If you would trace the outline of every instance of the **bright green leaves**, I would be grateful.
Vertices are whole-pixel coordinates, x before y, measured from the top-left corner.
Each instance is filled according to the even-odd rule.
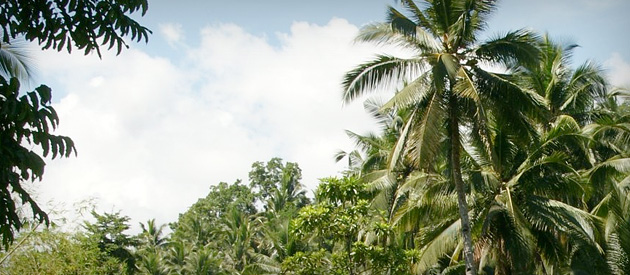
[[[310,240],[309,250],[297,253],[285,259],[282,267],[284,274],[408,274],[412,254],[405,250],[395,242],[395,234],[391,225],[383,222],[372,222],[375,217],[374,211],[370,203],[370,194],[366,189],[366,185],[354,177],[347,176],[342,178],[328,178],[322,179],[318,188],[316,197],[317,203],[302,208],[297,217],[291,221],[291,232],[303,240]],[[374,235],[375,238],[363,236],[362,235]]]
[[[50,134],[58,125],[59,119],[51,103],[51,89],[43,85],[21,96],[19,92],[19,81],[15,78],[11,78],[8,83],[4,78],[0,77],[0,154],[1,158],[0,163],[0,233],[3,237],[3,244],[6,245],[13,240],[13,230],[19,230],[22,224],[16,212],[16,203],[30,204],[35,219],[48,222],[47,216],[21,186],[21,181],[41,179],[44,172],[45,163],[38,153],[30,149],[33,145],[39,147],[44,158],[50,155],[52,158],[61,157],[69,157],[75,150],[73,141],[67,137]],[[12,194],[18,195],[19,200],[15,202]]]
[[[318,203],[304,207],[298,214],[297,218],[293,220],[292,226],[294,233],[300,236],[315,234],[321,237],[338,240],[343,240],[348,237],[356,234],[360,224],[359,222],[363,216],[367,215],[369,207],[368,199],[368,194],[363,183],[360,183],[355,177],[345,177],[343,178],[328,178],[322,179],[317,191],[317,199]]]
[[[369,266],[372,274],[397,274],[402,275],[407,274],[411,274],[411,267],[415,261],[414,258],[418,252],[414,250],[405,250],[398,246],[393,245],[387,246],[381,246],[367,245],[361,242],[354,242],[352,249],[352,257],[353,262],[361,263]]]
[[[282,264],[282,274],[305,275],[326,275],[331,274],[331,264],[326,251],[322,249],[318,251],[312,252],[298,252],[294,255],[286,259]]]
[[[325,238],[330,238],[336,240],[343,240],[347,237],[356,235],[360,226],[359,222],[362,217],[367,214],[369,208],[369,204],[367,200],[360,200],[355,204],[344,207],[337,207],[329,203],[323,203],[304,207],[299,213],[297,218],[293,220],[293,229],[295,234],[299,236],[306,236],[312,234]]]
[[[60,51],[66,48],[69,53],[74,46],[88,54],[95,50],[100,58],[101,54],[100,47],[105,45],[109,50],[116,46],[116,51],[119,55],[123,47],[129,47],[123,38],[128,36],[135,41],[148,41],[148,36],[151,31],[128,16],[139,11],[144,15],[148,8],[148,0],[122,0],[116,1],[88,0],[8,0],[0,3],[0,25],[2,32],[3,43],[22,35],[27,41],[36,41],[44,49],[50,48]]]
[[[346,203],[355,203],[359,200],[366,199],[368,195],[365,189],[365,183],[363,183],[354,177],[348,177],[338,178],[332,177],[322,179],[316,193],[316,199],[321,202],[328,202],[334,205],[339,206],[343,205]]]

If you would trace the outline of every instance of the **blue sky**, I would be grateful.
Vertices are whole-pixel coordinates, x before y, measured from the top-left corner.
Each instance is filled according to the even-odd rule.
[[[33,187],[42,201],[47,201],[50,209],[71,209],[73,203],[93,197],[101,211],[119,210],[132,217],[134,223],[156,217],[159,223],[171,222],[199,198],[207,195],[209,185],[246,178],[252,162],[279,157],[299,164],[303,170],[303,183],[314,189],[318,178],[334,175],[344,167],[333,162],[333,155],[339,149],[350,150],[353,146],[344,133],[345,128],[362,134],[377,129],[358,101],[342,108],[340,83],[344,72],[377,53],[384,51],[395,54],[396,50],[351,42],[363,24],[383,20],[387,4],[396,5],[391,1],[214,1],[177,1],[155,0],[150,3],[148,14],[138,20],[154,31],[148,45],[130,43],[131,48],[119,56],[107,52],[101,61],[95,56],[37,51],[39,82],[51,84],[55,95],[55,106],[62,121],[57,133],[70,136],[75,140],[79,154],[76,158],[49,161],[43,181]],[[615,85],[630,85],[630,36],[627,31],[630,21],[624,13],[630,10],[630,0],[588,0],[521,1],[503,1],[489,23],[488,35],[520,28],[530,28],[582,46],[575,53],[576,64],[592,58],[605,67]]]
[[[333,1],[289,1],[285,0],[247,1],[187,0],[179,1],[157,0],[150,3],[150,12],[142,20],[155,31],[159,30],[159,25],[166,22],[181,24],[187,35],[188,43],[196,44],[199,38],[196,33],[205,26],[226,23],[235,23],[251,34],[266,36],[272,44],[277,45],[274,34],[278,32],[289,32],[292,22],[303,21],[324,26],[331,18],[342,18],[359,27],[370,22],[383,21],[387,5],[397,6],[396,1],[389,0],[377,1],[373,0],[361,1],[355,0]],[[630,16],[626,16],[630,8],[630,0],[531,0],[527,1],[513,0],[499,1],[499,7],[488,23],[488,35],[523,28],[530,28],[541,33],[547,32],[552,36],[583,46],[576,53],[576,60],[596,59],[602,62],[609,58],[611,52],[619,52],[626,60],[630,59],[630,36],[627,29],[630,25]],[[163,54],[168,50],[158,44],[165,41],[155,35],[147,49],[150,53]]]

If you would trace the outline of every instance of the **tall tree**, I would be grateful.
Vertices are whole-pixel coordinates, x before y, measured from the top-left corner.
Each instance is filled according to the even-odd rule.
[[[561,115],[568,115],[572,117],[583,126],[593,121],[594,117],[593,111],[605,100],[608,92],[608,85],[601,69],[593,61],[588,61],[578,66],[574,69],[571,65],[571,59],[574,49],[579,46],[574,44],[565,45],[557,43],[546,34],[540,41],[541,57],[539,62],[533,66],[528,66],[520,75],[524,84],[545,98],[549,104],[541,123],[547,128]]]
[[[155,220],[156,219],[149,219],[146,224],[140,223],[141,228],[142,232],[139,234],[138,239],[141,244],[146,248],[150,250],[155,250],[166,245],[166,239],[163,235],[163,230],[166,225],[164,224],[157,226]]]
[[[228,214],[232,208],[247,215],[255,214],[257,211],[254,205],[255,197],[250,189],[237,180],[234,184],[228,184],[223,182],[210,187],[210,192],[206,197],[201,198],[184,213],[180,214],[177,222],[170,225],[173,231],[172,238],[178,240],[186,240],[203,246],[214,240],[214,238],[219,230],[220,219]]]
[[[343,97],[346,102],[351,101],[363,94],[380,88],[395,87],[404,80],[409,83],[385,104],[384,109],[396,106],[414,106],[414,111],[393,153],[392,164],[397,164],[404,149],[408,155],[412,155],[418,169],[427,170],[437,153],[441,142],[448,142],[450,181],[456,186],[464,247],[463,252],[466,265],[466,274],[476,274],[468,206],[466,199],[466,186],[462,178],[461,163],[461,131],[465,125],[466,130],[479,132],[488,147],[492,147],[487,137],[486,118],[496,110],[512,118],[512,125],[522,125],[523,113],[544,105],[544,99],[538,95],[518,88],[511,80],[509,75],[493,73],[484,70],[478,65],[484,62],[501,65],[509,69],[525,64],[536,64],[539,52],[535,44],[535,36],[524,30],[513,31],[481,43],[477,41],[478,34],[485,28],[487,17],[496,6],[496,1],[472,0],[428,0],[419,5],[410,0],[400,0],[409,17],[392,7],[388,9],[387,22],[368,25],[361,30],[357,40],[400,46],[412,54],[411,58],[401,58],[388,55],[379,55],[373,60],[360,65],[345,75]]]
[[[358,233],[364,227],[369,208],[368,196],[364,184],[358,181],[356,177],[345,177],[341,178],[324,178],[318,187],[316,197],[317,203],[303,208],[292,222],[293,233],[302,238],[312,238],[318,240],[322,248],[329,249],[337,260],[335,264],[346,274],[358,274],[358,266],[353,257],[353,243],[358,240]],[[302,257],[296,253],[296,257]],[[287,261],[293,261],[289,257]]]
[[[588,179],[589,187],[586,200],[593,214],[601,218],[603,222],[602,241],[611,274],[627,274],[630,270],[630,220],[628,215],[630,211],[630,105],[626,99],[630,95],[627,91],[615,90],[608,94],[608,98],[598,106],[593,123],[584,127],[584,133],[591,137],[591,144],[590,148],[596,161],[594,166],[583,174]]]
[[[309,202],[304,187],[300,182],[302,177],[301,170],[297,163],[288,162],[284,164],[281,158],[273,158],[266,163],[262,162],[256,162],[252,164],[252,169],[249,173],[250,187],[255,192],[259,203],[266,204],[265,208],[270,208],[278,210],[288,204],[293,205],[298,208],[302,207]]]
[[[115,213],[105,213],[101,215],[92,210],[92,215],[97,220],[93,223],[89,222],[85,222],[83,226],[87,232],[88,238],[97,244],[100,251],[118,260],[125,265],[127,274],[133,274],[136,269],[135,262],[136,260],[132,252],[138,244],[138,240],[124,232],[130,228],[128,223],[130,218],[126,216],[121,216],[119,212]]]

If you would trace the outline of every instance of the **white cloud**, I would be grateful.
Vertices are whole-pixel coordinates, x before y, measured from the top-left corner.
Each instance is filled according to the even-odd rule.
[[[609,59],[605,61],[605,65],[608,70],[608,75],[612,85],[623,87],[630,87],[630,64],[628,61],[624,60],[622,56],[618,53],[613,53]]]
[[[61,120],[57,133],[72,137],[78,149],[78,157],[50,161],[40,189],[42,200],[52,199],[70,203],[92,197],[98,198],[102,210],[119,209],[134,219],[134,224],[154,217],[161,223],[175,221],[178,214],[208,192],[208,187],[221,181],[232,182],[238,178],[246,180],[252,161],[266,161],[276,156],[299,164],[303,170],[304,182],[309,188],[315,188],[318,178],[334,175],[344,167],[334,163],[333,155],[336,150],[352,148],[343,130],[348,128],[361,134],[374,126],[359,102],[342,108],[340,83],[344,72],[371,56],[376,51],[373,47],[351,44],[358,28],[341,19],[334,19],[324,26],[296,22],[288,34],[279,34],[280,46],[273,46],[263,37],[252,35],[235,25],[218,25],[205,28],[201,31],[201,44],[196,47],[188,47],[186,61],[179,62],[149,55],[136,50],[129,50],[117,57],[108,52],[101,61],[94,56],[69,55],[47,52],[41,53],[43,79],[54,79],[60,87],[53,87],[54,91],[65,90],[65,96],[55,105]],[[172,41],[179,41],[178,35]]]
[[[181,43],[184,37],[184,33],[183,28],[181,24],[167,23],[165,24],[160,24],[159,27],[160,32],[164,37],[169,45],[173,47],[178,44]]]

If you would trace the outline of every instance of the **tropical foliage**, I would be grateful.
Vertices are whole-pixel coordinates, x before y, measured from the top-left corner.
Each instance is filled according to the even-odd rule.
[[[630,274],[630,105],[626,100],[630,92],[610,86],[594,61],[572,66],[571,58],[575,45],[558,43],[549,37],[524,30],[511,31],[485,40],[479,38],[489,15],[496,9],[496,1],[454,0],[429,0],[421,1],[400,0],[400,8],[389,7],[386,22],[367,25],[359,33],[357,41],[398,46],[409,55],[402,57],[382,54],[346,73],[343,96],[346,101],[365,99],[365,108],[382,126],[378,133],[362,134],[346,131],[357,147],[336,154],[334,159],[348,163],[347,170],[339,175],[321,179],[311,199],[306,192],[298,164],[276,158],[253,164],[248,180],[216,184],[174,222],[163,226],[152,220],[140,224],[140,234],[129,235],[129,218],[117,213],[92,213],[94,222],[86,222],[79,232],[65,233],[55,227],[43,228],[24,227],[2,256],[0,267],[10,274],[61,274],[333,274],[342,275],[369,274]],[[26,106],[46,106],[46,89],[24,96]],[[389,92],[394,95],[383,103],[365,96],[372,92]],[[53,157],[60,146],[51,145]],[[66,155],[73,151],[63,142]]]

